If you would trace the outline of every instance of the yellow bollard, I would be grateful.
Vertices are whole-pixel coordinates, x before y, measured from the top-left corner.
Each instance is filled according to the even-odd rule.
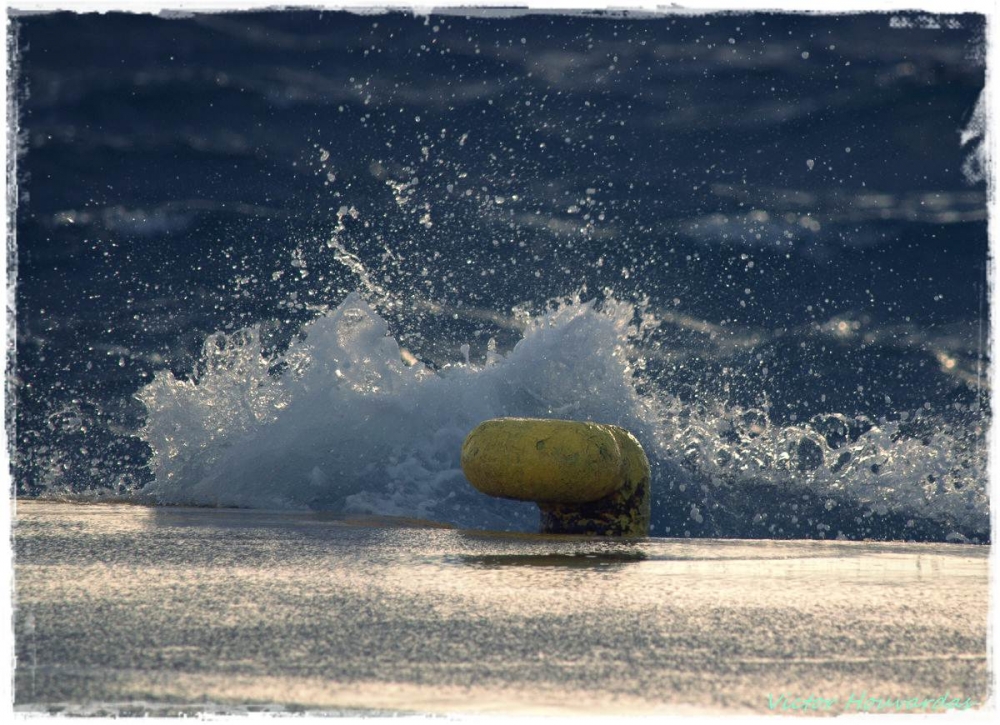
[[[462,447],[461,464],[466,477],[475,488],[490,495],[510,499],[535,501],[541,509],[542,533],[579,534],[634,537],[647,535],[650,516],[650,470],[648,461],[638,441],[627,431],[616,426],[574,421],[542,419],[502,418],[485,421],[468,434]]]

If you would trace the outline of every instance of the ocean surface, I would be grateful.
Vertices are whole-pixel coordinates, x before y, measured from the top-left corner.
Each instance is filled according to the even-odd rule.
[[[527,532],[538,527],[534,505],[488,499],[466,484],[458,464],[461,440],[482,419],[505,415],[574,418],[616,424],[634,431],[653,463],[653,536],[664,537],[835,538],[964,542],[990,541],[985,435],[989,422],[986,192],[983,164],[984,20],[977,15],[784,15],[434,14],[295,11],[178,16],[39,14],[16,17],[11,40],[17,74],[16,347],[10,378],[13,475],[19,497],[410,517],[467,528]]]

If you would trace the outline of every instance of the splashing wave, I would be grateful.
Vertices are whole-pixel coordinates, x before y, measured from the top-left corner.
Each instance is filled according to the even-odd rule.
[[[452,364],[435,371],[401,350],[382,317],[356,292],[308,325],[283,355],[266,357],[260,327],[211,336],[204,345],[201,366],[189,381],[162,370],[138,395],[150,413],[142,435],[152,448],[155,481],[135,496],[158,503],[322,510],[420,517],[462,526],[530,530],[538,523],[533,505],[489,499],[467,485],[459,467],[459,448],[466,433],[484,419],[500,416],[563,417],[613,423],[635,431],[654,464],[654,534],[708,536],[987,539],[989,527],[981,439],[944,425],[916,434],[904,421],[880,422],[832,413],[791,425],[772,424],[766,409],[740,408],[722,403],[686,402],[642,380],[643,311],[610,298],[600,304],[567,299],[528,319],[522,339],[505,355],[491,346],[483,363]]]

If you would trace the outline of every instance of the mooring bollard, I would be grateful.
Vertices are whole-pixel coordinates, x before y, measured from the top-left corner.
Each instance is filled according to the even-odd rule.
[[[617,426],[585,422],[547,419],[501,418],[483,422],[466,436],[461,455],[462,469],[470,483],[481,492],[497,497],[536,502],[541,510],[541,529],[543,533],[574,534],[632,537],[647,535],[650,517],[650,466],[640,444],[631,433]]]

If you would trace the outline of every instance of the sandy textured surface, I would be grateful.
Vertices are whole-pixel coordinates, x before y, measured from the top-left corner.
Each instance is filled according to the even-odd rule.
[[[851,697],[984,702],[987,696],[988,548],[947,544],[899,544],[651,539],[634,543],[555,537],[501,535],[390,524],[384,521],[348,522],[315,515],[20,501],[15,520],[16,642],[15,709],[23,711],[180,713],[258,708],[344,713],[356,711],[603,713],[770,712],[782,693],[792,702],[812,696],[834,702],[817,712],[852,712]]]

